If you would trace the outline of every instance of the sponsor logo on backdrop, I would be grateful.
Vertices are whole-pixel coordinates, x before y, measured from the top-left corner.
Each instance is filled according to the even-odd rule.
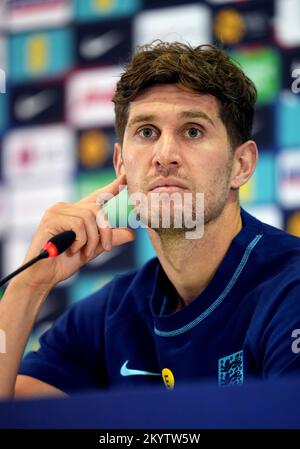
[[[104,19],[111,18],[116,18],[130,16],[134,14],[138,10],[142,7],[142,0],[83,0],[74,0],[74,4],[76,19],[79,21],[88,21]]]
[[[99,130],[89,130],[82,133],[79,138],[79,158],[81,165],[85,168],[93,168],[98,167],[104,164],[110,154],[110,141],[107,135],[103,132]]]
[[[111,30],[107,32],[95,37],[91,36],[89,38],[88,36],[83,38],[80,44],[79,50],[82,57],[88,59],[93,59],[98,58],[104,55],[109,51],[119,44],[124,38],[121,32],[116,30]]]
[[[294,150],[290,150],[284,151],[279,154],[277,158],[278,188],[278,198],[280,203],[283,208],[291,208],[300,207],[300,149],[295,148]]]
[[[39,182],[27,182],[26,185],[12,187],[8,192],[10,197],[10,217],[9,226],[11,230],[17,230],[26,229],[32,231],[36,228],[46,209],[57,202],[63,201],[70,202],[73,197],[73,190],[74,186],[71,177],[66,176],[64,180],[56,181],[55,184],[42,184]]]
[[[145,11],[137,15],[134,20],[135,38],[134,45],[139,45],[151,42],[155,39],[159,39],[171,41],[188,41],[190,44],[195,45],[210,43],[212,39],[211,24],[211,11],[206,5],[185,5],[176,7],[162,8],[158,10]]]
[[[36,180],[43,181],[43,184],[52,180],[63,179],[65,175],[70,175],[74,172],[76,163],[75,144],[75,139],[74,132],[63,125],[54,126],[34,127],[13,130],[5,136],[3,143],[3,173],[4,179],[14,184],[21,184]]]
[[[9,0],[7,7],[7,17],[9,30],[12,32],[18,32],[37,28],[62,25],[72,19],[72,0]]]
[[[62,83],[52,83],[45,88],[35,84],[17,86],[12,88],[10,92],[11,102],[11,120],[14,125],[29,125],[58,122],[64,119],[64,87]]]
[[[114,122],[114,110],[112,100],[116,84],[122,71],[121,67],[116,66],[100,69],[85,70],[74,73],[68,80],[67,85],[67,114],[68,120],[74,127],[83,128],[97,125],[104,126],[113,126]]]
[[[244,38],[245,34],[245,23],[243,17],[239,11],[231,8],[232,9],[225,9],[217,13],[215,18],[214,25],[214,29],[216,37],[222,41],[227,44],[235,44],[239,42]]]
[[[15,116],[18,120],[22,122],[29,121],[35,118],[48,109],[52,106],[55,100],[49,91],[44,90],[35,94],[29,95],[23,95],[18,98],[15,103],[14,108],[14,112]]]
[[[49,65],[49,46],[47,36],[42,34],[38,34],[27,40],[26,50],[27,52],[27,70],[33,73],[38,73],[42,72],[46,70],[47,65]]]
[[[132,50],[132,19],[124,18],[126,19],[120,19],[102,22],[94,22],[86,24],[78,24],[75,30],[76,56],[77,65],[83,67],[101,67],[105,65],[113,65],[118,61],[122,61],[128,58]]]
[[[281,83],[281,66],[279,53],[275,48],[269,47],[256,47],[252,49],[246,49],[230,52],[231,57],[239,63],[241,64],[242,68],[245,72],[256,85],[258,92],[258,104],[264,104],[275,100],[276,96],[278,95]]]
[[[32,79],[50,77],[56,75],[62,74],[71,67],[73,62],[72,39],[72,35],[70,29],[54,29],[41,32],[33,32],[16,34],[11,36],[10,41],[10,59],[11,63],[10,72],[10,77],[13,82],[20,82]]]
[[[279,45],[286,47],[294,47],[300,45],[300,29],[299,25],[300,9],[300,4],[299,0],[275,0],[275,18],[274,23],[275,37]]]
[[[257,40],[262,40],[268,38],[270,34],[272,21],[272,11],[268,11],[268,6],[264,3],[260,5],[250,3],[243,5],[239,5],[241,9],[233,8],[232,6],[222,9],[216,13],[214,21],[214,28],[215,35],[223,44],[232,45],[245,41],[245,42]]]
[[[43,91],[29,96],[23,96],[19,98],[16,102],[15,107],[15,114],[17,118],[21,121],[27,121],[32,119],[39,115],[42,112],[46,110],[53,104],[54,100],[51,94],[47,91]]]

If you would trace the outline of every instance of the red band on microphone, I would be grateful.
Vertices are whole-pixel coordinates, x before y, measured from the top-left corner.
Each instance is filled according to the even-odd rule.
[[[58,251],[56,246],[51,242],[47,242],[43,245],[43,249],[47,251],[50,258],[52,257],[56,257],[58,255]]]

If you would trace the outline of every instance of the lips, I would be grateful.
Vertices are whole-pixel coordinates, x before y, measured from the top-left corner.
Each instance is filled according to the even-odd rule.
[[[162,192],[173,192],[183,190],[188,190],[187,186],[181,181],[177,180],[178,179],[166,178],[164,179],[162,178],[159,179],[151,183],[149,187],[149,191]]]
[[[184,189],[180,187],[176,186],[160,186],[162,187],[157,187],[151,190],[150,193],[167,193],[169,194],[182,191],[187,191],[187,189]]]

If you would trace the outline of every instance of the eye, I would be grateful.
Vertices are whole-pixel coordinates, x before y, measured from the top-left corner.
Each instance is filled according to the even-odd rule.
[[[137,132],[137,134],[144,138],[148,139],[152,137],[155,137],[157,134],[153,128],[149,127],[142,127],[144,128],[140,128]]]
[[[200,137],[203,133],[199,128],[193,127],[189,127],[185,132],[185,136],[189,137],[190,138],[195,138]]]

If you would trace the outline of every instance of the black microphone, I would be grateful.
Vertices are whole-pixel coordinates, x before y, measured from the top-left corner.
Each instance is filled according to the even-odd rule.
[[[38,261],[46,258],[50,258],[55,257],[63,252],[70,247],[75,240],[76,236],[75,232],[71,230],[67,230],[69,231],[64,231],[58,234],[53,237],[43,245],[43,249],[41,251],[39,255],[29,261],[7,276],[0,280],[0,287],[12,278],[24,270]]]
[[[76,235],[74,231],[70,230],[66,231],[64,231],[56,235],[43,245],[43,249],[40,254],[46,252],[47,255],[43,256],[46,257],[55,257],[63,252],[70,247],[75,240],[76,239]]]

